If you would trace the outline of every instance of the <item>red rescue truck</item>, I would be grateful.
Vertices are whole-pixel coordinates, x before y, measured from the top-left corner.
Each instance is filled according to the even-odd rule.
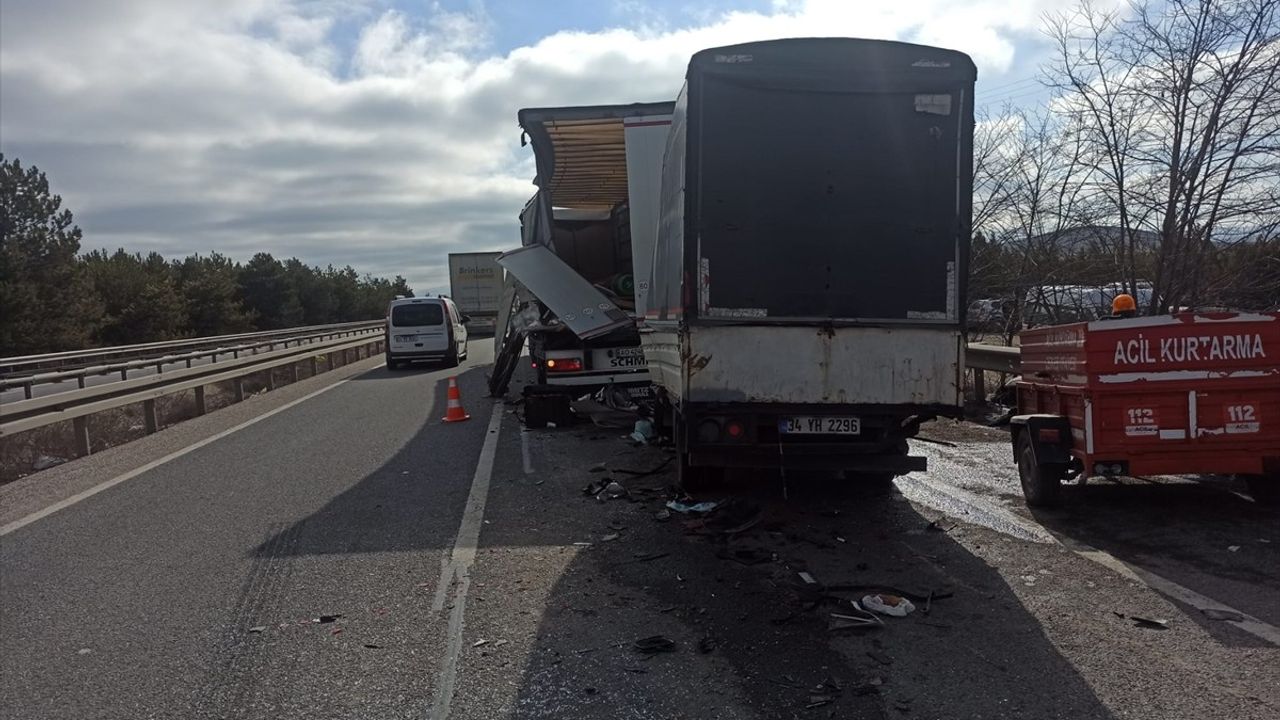
[[[1235,474],[1245,477],[1255,501],[1271,504],[1280,499],[1280,313],[1239,313],[1197,313],[1101,320],[1032,329],[1021,333],[1021,378],[1017,385],[1018,413],[1012,420],[1012,443],[1026,502],[1032,506],[1049,506],[1058,501],[1062,480],[1083,476],[1134,476],[1184,474]]]

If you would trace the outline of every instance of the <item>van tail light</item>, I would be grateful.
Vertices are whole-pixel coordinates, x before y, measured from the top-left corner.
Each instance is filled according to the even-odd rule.
[[[583,361],[578,358],[550,358],[545,361],[546,369],[550,372],[564,372],[581,371],[583,368]]]

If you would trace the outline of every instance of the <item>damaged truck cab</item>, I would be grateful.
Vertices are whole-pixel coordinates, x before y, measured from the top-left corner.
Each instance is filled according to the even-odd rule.
[[[674,426],[683,482],[694,485],[727,466],[840,469],[881,481],[925,467],[925,458],[908,456],[908,441],[925,419],[960,415],[963,369],[963,315],[970,230],[974,65],[963,53],[904,43],[845,39],[797,39],[760,42],[706,50],[694,55],[675,106],[664,158],[652,268],[641,338],[651,374]]]

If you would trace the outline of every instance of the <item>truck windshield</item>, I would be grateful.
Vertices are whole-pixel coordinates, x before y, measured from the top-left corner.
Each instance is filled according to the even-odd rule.
[[[956,322],[954,277],[957,248],[957,146],[959,103],[954,95],[801,91],[734,78],[707,77],[702,88],[697,212],[700,268],[705,281],[702,315],[725,318],[896,319]]]
[[[395,306],[392,310],[391,317],[391,326],[402,327],[438,326],[443,324],[443,313],[441,305],[437,303],[419,303]]]

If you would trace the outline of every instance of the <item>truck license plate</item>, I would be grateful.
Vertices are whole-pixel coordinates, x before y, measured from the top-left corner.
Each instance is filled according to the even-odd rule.
[[[860,418],[845,416],[794,416],[779,419],[779,433],[784,434],[794,435],[809,434],[860,435]]]
[[[644,368],[646,364],[642,349],[638,347],[620,347],[605,349],[597,349],[593,351],[593,368],[598,369],[627,369]]]

